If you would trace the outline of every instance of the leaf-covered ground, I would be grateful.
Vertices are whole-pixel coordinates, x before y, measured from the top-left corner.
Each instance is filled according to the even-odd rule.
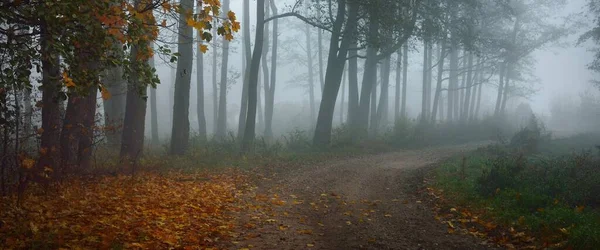
[[[16,206],[13,199],[4,200],[0,220],[0,245],[10,248],[55,248],[64,247],[73,249],[82,248],[136,248],[159,249],[177,247],[196,249],[216,246],[236,235],[237,218],[234,214],[247,210],[247,205],[240,200],[241,194],[250,189],[246,176],[235,171],[227,171],[220,174],[170,174],[166,175],[148,174],[137,175],[134,179],[130,176],[106,177],[90,179],[74,179],[66,181],[58,186],[51,187],[49,192],[28,192],[24,198],[21,206]],[[33,191],[40,190],[34,187]]]
[[[226,170],[210,173],[183,174],[179,173],[153,174],[147,173],[134,176],[110,176],[87,179],[71,179],[49,188],[48,192],[39,192],[42,187],[34,187],[25,195],[22,206],[16,206],[13,199],[4,199],[0,216],[0,245],[10,248],[129,249],[409,249],[486,249],[490,247],[482,240],[472,236],[448,233],[448,223],[435,220],[436,215],[429,203],[415,192],[422,182],[414,179],[413,171],[450,156],[472,150],[475,145],[461,147],[442,147],[333,160],[299,166],[295,165],[282,165],[262,167],[254,171]]]

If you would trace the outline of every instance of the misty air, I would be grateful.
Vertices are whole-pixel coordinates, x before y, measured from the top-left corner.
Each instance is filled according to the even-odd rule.
[[[0,249],[597,249],[600,244],[600,0],[95,0],[3,0],[0,7]]]

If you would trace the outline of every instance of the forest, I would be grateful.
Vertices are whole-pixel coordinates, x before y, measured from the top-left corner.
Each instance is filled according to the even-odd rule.
[[[596,249],[600,241],[600,9],[600,0],[80,0],[2,0],[0,8],[0,249]]]

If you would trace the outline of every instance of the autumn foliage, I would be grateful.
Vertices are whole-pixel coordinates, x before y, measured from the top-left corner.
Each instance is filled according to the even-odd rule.
[[[40,188],[32,188],[26,195],[23,203],[20,207],[7,197],[2,203],[0,218],[0,245],[10,248],[39,248],[104,249],[116,247],[154,249],[176,248],[193,249],[204,249],[218,244],[234,236],[237,225],[235,214],[248,208],[239,198],[249,187],[246,176],[235,171],[225,171],[218,174],[199,173],[195,174],[186,174],[172,173],[163,175],[146,173],[135,177],[127,176],[108,176],[89,179],[79,178],[70,180],[52,187],[52,191],[45,195]]]

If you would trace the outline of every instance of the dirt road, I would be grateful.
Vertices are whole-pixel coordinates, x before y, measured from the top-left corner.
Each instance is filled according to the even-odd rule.
[[[266,212],[249,215],[241,222],[249,229],[242,234],[231,248],[272,249],[488,249],[473,237],[447,233],[448,226],[436,220],[428,202],[420,200],[424,197],[416,194],[416,186],[420,185],[418,170],[442,160],[477,148],[480,144],[469,144],[460,146],[436,147],[360,157],[329,162],[314,166],[307,166],[266,176],[258,181],[260,185],[254,198],[265,203],[277,204]]]

